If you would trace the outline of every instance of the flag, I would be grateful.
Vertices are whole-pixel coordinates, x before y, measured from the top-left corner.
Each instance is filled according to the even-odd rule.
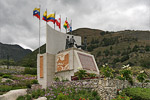
[[[69,28],[69,23],[68,25],[67,19],[64,24],[64,28],[66,29]]]
[[[47,22],[47,11],[45,11],[43,15],[43,20]]]
[[[40,8],[35,8],[33,11],[33,16],[37,16],[35,17],[39,18],[40,21]]]
[[[68,31],[72,32],[72,22],[71,24],[70,22]]]
[[[61,26],[61,23],[60,25],[61,19],[59,17],[59,22],[56,18],[55,20],[56,24],[59,28],[60,30]]]
[[[47,22],[51,21],[52,22],[55,24],[55,13],[53,14],[51,14],[47,16]]]

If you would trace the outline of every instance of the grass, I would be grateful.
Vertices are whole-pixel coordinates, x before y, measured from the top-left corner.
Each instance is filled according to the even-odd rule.
[[[122,91],[125,92],[126,95],[132,97],[132,100],[150,100],[150,88],[142,88],[136,87],[138,88],[128,88]]]

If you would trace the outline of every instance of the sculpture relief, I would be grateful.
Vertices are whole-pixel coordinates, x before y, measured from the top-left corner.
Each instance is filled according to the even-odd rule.
[[[57,72],[67,70],[69,70],[69,53],[65,53],[67,54],[61,54],[57,56]]]

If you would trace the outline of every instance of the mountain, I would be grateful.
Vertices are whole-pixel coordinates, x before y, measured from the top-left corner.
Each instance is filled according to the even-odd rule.
[[[8,56],[10,60],[11,59],[15,61],[19,61],[20,60],[28,54],[32,52],[31,50],[22,48],[22,47],[18,45],[6,44],[0,43],[0,57],[1,61],[3,59],[8,59]]]
[[[75,30],[72,32],[73,35],[77,35],[82,37],[82,41],[86,35],[88,44],[87,48],[89,52],[94,55],[98,66],[100,66],[106,63],[113,67],[119,67],[125,64],[129,64],[132,66],[142,66],[140,65],[147,67],[149,66],[150,68],[150,62],[148,59],[150,56],[150,31],[144,31],[136,30],[138,31],[132,30],[127,30],[115,32],[104,31],[96,29],[82,28],[78,28],[80,29]],[[31,65],[35,65],[31,67],[36,67],[36,60],[37,50],[34,51],[29,55],[25,57],[22,61],[22,62],[26,61],[27,64],[27,58],[29,62],[30,61],[32,60],[35,63],[33,64],[32,61],[30,65]],[[44,45],[40,48],[43,50],[43,54],[45,52],[46,46],[47,45]],[[68,34],[72,34],[70,33],[68,33]]]

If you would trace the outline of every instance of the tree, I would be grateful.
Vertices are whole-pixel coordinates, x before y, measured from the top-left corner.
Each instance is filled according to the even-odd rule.
[[[101,51],[98,51],[96,55],[96,57],[102,56],[101,55]]]
[[[132,50],[133,52],[137,52],[139,47],[136,45],[135,45]]]
[[[107,56],[108,56],[110,52],[108,52],[110,51],[106,49],[104,52],[106,57]]]
[[[114,59],[113,62],[114,63],[116,63],[120,61],[120,59],[118,57]]]
[[[112,46],[110,46],[110,50],[112,50]]]
[[[122,57],[120,61],[123,62],[129,59],[129,55],[126,55]]]
[[[150,51],[150,46],[146,46],[145,49],[145,51]]]

